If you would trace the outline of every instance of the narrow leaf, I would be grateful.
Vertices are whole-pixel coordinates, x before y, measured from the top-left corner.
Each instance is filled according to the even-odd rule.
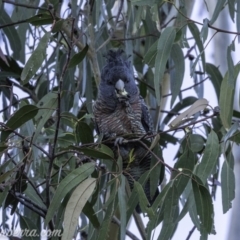
[[[203,41],[203,44],[205,42],[208,36],[208,25],[209,21],[206,17],[203,21],[203,27],[202,27],[200,35]]]
[[[177,102],[175,106],[171,109],[172,112],[176,112],[176,113],[182,110],[187,107],[192,105],[193,103],[197,101],[197,98],[195,97],[186,97],[188,98],[184,98],[181,102]],[[165,118],[163,122],[165,124],[167,124],[171,119],[172,118],[176,115],[174,114],[168,114]]]
[[[41,99],[38,103],[39,111],[35,118],[38,123],[36,128],[35,133],[33,140],[34,141],[38,138],[39,134],[42,130],[45,124],[49,119],[51,117],[57,106],[57,94],[52,92],[50,92]]]
[[[174,40],[176,35],[176,31],[174,27],[167,27],[162,33],[159,39],[158,44],[157,51],[157,55],[155,61],[155,69],[154,82],[155,92],[157,100],[158,105],[160,105],[160,99],[161,101],[160,92],[160,87],[162,83],[163,78],[166,67],[166,64],[169,57]]]
[[[5,27],[2,29],[6,35],[9,41],[11,48],[13,52],[13,56],[17,61],[20,57],[21,45],[19,44],[21,41],[17,31],[14,26],[7,26],[9,27]],[[3,6],[5,5],[2,5],[0,11],[1,12],[0,17],[0,24],[3,25],[12,23],[12,21],[8,14],[6,12]]]
[[[52,33],[48,32],[41,38],[37,47],[28,60],[22,72],[21,77],[22,82],[23,80],[23,85],[27,83],[34,75],[40,67],[41,67],[42,63],[46,57],[46,50],[48,43],[50,36],[51,38],[51,34]]]
[[[214,10],[212,18],[209,23],[211,25],[215,22],[218,17],[219,13],[223,10],[225,2],[227,1],[225,0],[218,0],[216,4],[216,6]]]
[[[174,185],[169,189],[169,190],[165,200],[164,213],[163,224],[162,229],[158,238],[158,240],[166,240],[170,239],[172,235],[175,228],[176,222],[176,220],[179,214],[178,197],[177,191]]]
[[[66,149],[72,149],[77,150],[84,153],[85,155],[96,158],[105,159],[114,159],[114,155],[112,150],[108,147],[105,145],[101,144],[101,145],[95,148],[91,147],[82,147],[70,146]]]
[[[61,31],[62,29],[63,24],[67,21],[69,20],[67,19],[68,20],[63,19],[61,19],[55,23],[52,29],[52,33],[55,33]]]
[[[228,3],[229,13],[232,20],[234,22],[235,8],[235,0],[228,0]]]
[[[91,223],[95,228],[99,228],[100,226],[100,225],[97,215],[96,215],[92,206],[89,202],[90,201],[87,201],[82,211],[83,211],[83,212],[88,218]]]
[[[195,175],[195,180],[193,177],[192,182],[192,184],[195,202],[196,203],[197,213],[199,215],[200,219],[201,228],[208,233],[212,233],[211,232],[213,225],[213,208],[211,196],[208,190],[202,185],[201,186],[201,182]]]
[[[80,121],[78,121],[76,125],[76,131],[75,135],[77,139],[78,144],[80,141],[83,144],[88,143],[92,143],[94,142],[93,137],[93,131],[90,127],[89,125],[84,122]]]
[[[53,19],[51,15],[50,16],[49,12],[43,12],[41,13],[36,15],[26,20],[28,22],[34,26],[40,26],[49,24],[53,23]],[[55,19],[58,20],[58,18]]]
[[[6,140],[6,139],[9,135],[11,132],[11,130],[14,130],[18,128],[31,119],[35,117],[35,116],[38,112],[39,109],[36,106],[32,105],[25,105],[15,112],[13,116],[10,118],[6,124],[6,126],[10,129],[8,130],[3,130],[1,136],[1,142]]]
[[[220,93],[221,83],[223,79],[222,75],[219,70],[216,66],[210,63],[206,63],[206,71],[214,87],[215,91],[216,94],[218,99],[219,99]]]
[[[178,44],[173,44],[171,52],[171,57],[174,63],[174,69],[173,76],[171,76],[171,91],[172,95],[171,102],[171,106],[172,106],[178,95],[180,91],[182,85],[185,69],[185,65],[184,56],[182,50]]]
[[[68,240],[72,239],[78,223],[78,219],[83,208],[89,198],[92,194],[95,188],[96,184],[96,179],[94,178],[88,178],[82,182],[73,192],[67,204],[66,209],[64,215],[64,228],[63,232],[62,239],[66,239]]]
[[[63,198],[66,196],[69,191],[75,187],[86,178],[93,172],[95,168],[95,164],[91,162],[85,164],[78,168],[74,170],[69,174],[62,180],[57,188],[50,205],[46,216],[45,223],[46,225],[51,220],[55,212],[59,207]]]
[[[154,213],[151,207],[148,207],[149,203],[145,193],[142,186],[139,182],[135,181],[134,182],[134,189],[137,191],[139,199],[140,206],[142,211],[147,213],[149,218],[152,219],[154,217]]]
[[[112,217],[114,213],[116,210],[117,200],[116,193],[117,188],[116,187],[112,189],[110,197],[111,198],[114,200],[108,205],[105,215],[104,220],[102,222],[101,226],[99,230],[99,234],[97,240],[100,240],[107,239],[109,235],[109,230],[110,232],[109,226],[112,220]]]
[[[190,134],[189,138],[190,142],[188,143],[190,143],[190,147],[193,152],[197,153],[201,151],[203,149],[205,142],[204,138],[201,135],[197,134]]]
[[[157,1],[155,0],[131,0],[131,4],[139,6],[147,6],[145,5],[151,6]]]
[[[221,179],[222,195],[222,199],[223,213],[226,213],[232,206],[232,202],[235,197],[235,178],[233,170],[227,161],[224,161],[222,168],[221,175]]]
[[[22,216],[19,214],[20,225],[21,229],[22,229],[29,231],[29,232],[34,231],[36,235],[40,236],[40,235],[39,231],[36,230],[38,230],[36,225],[34,224],[33,219],[28,218],[30,217]],[[23,236],[23,240],[25,239],[32,240],[36,239],[36,237],[33,237],[35,236],[30,234],[27,236]]]
[[[126,219],[126,197],[125,182],[125,178],[122,174],[121,177],[121,185],[118,189],[119,208],[120,214],[120,219],[121,223],[120,230],[120,238],[121,240],[125,240],[127,224]]]
[[[233,89],[235,86],[235,76],[234,65],[231,55],[231,51],[233,51],[235,47],[234,46],[234,41],[228,46],[227,51],[227,55],[228,71],[228,81],[229,87],[230,85]]]
[[[205,109],[208,105],[208,101],[207,100],[203,98],[204,99],[200,99],[195,102],[194,103],[191,107],[186,110],[173,120],[169,125],[169,126],[173,128],[174,127],[179,126],[184,118],[188,118],[195,114],[196,113],[200,111]]]
[[[202,181],[205,185],[205,183],[215,167],[217,163],[219,155],[220,149],[219,141],[216,133],[213,130],[209,133],[206,145],[202,159],[196,170],[196,174]]]
[[[88,45],[86,45],[82,51],[74,55],[70,60],[68,67],[69,68],[75,67],[77,65],[82,62],[82,61],[85,57],[88,51]]]
[[[220,94],[220,99],[219,103],[220,109],[220,117],[225,128],[230,128],[231,124],[232,117],[233,113],[233,107],[234,93],[234,89],[230,84],[229,86],[228,77],[228,72],[227,72],[224,77],[221,85]],[[240,69],[240,64],[236,64],[234,68],[235,77],[234,80],[234,85],[235,87],[237,77],[239,73]]]
[[[158,41],[157,41],[151,45],[144,57],[144,62],[151,67],[154,67],[155,63],[155,59],[157,54],[157,51]]]
[[[235,1],[237,2],[237,7],[236,16],[236,20],[237,32],[240,32],[240,1],[239,0]],[[240,42],[240,38],[238,34],[238,44]]]
[[[197,59],[195,60],[195,64],[193,64],[194,67],[192,67],[191,74],[192,76],[193,74],[195,69],[195,66],[198,61],[199,57],[201,57],[203,69],[204,72],[205,70],[205,54],[204,50],[203,43],[200,37],[200,33],[198,27],[193,23],[189,23],[188,25],[189,29],[195,40],[198,48],[199,50],[199,55]]]

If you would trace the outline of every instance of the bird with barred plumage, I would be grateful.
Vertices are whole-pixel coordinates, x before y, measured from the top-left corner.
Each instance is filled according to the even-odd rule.
[[[112,149],[117,160],[119,154],[121,155],[123,164],[123,174],[127,179],[131,189],[132,190],[134,186],[134,181],[138,181],[141,176],[150,169],[151,161],[151,153],[143,146],[136,142],[132,142],[124,141],[123,136],[129,134],[144,135],[150,132],[153,132],[153,125],[151,116],[147,106],[139,93],[139,90],[135,82],[133,68],[130,61],[127,60],[123,55],[124,51],[120,49],[116,51],[110,50],[106,57],[107,63],[103,68],[101,74],[101,81],[98,90],[98,96],[93,108],[94,119],[97,133],[102,134],[104,140],[112,138],[116,138],[115,144],[111,144],[109,145]],[[159,193],[157,188],[155,194],[151,199],[150,192],[150,181],[148,180],[144,187],[144,191],[150,204],[152,204]],[[136,209],[137,213],[142,213],[138,203]],[[130,160],[131,155],[133,155],[133,160]]]

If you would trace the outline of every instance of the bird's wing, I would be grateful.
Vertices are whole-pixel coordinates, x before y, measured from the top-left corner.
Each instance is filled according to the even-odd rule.
[[[154,131],[152,118],[149,110],[148,107],[145,102],[143,98],[140,96],[142,112],[141,119],[142,124],[146,132],[152,132]]]

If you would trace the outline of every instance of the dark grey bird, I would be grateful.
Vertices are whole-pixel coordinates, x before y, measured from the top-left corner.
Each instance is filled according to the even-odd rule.
[[[129,134],[144,135],[150,132],[153,132],[153,125],[151,116],[147,106],[139,93],[139,90],[135,82],[133,68],[130,61],[129,61],[123,56],[124,50],[119,50],[116,51],[110,50],[106,56],[107,63],[103,68],[101,74],[101,80],[98,91],[98,96],[93,108],[94,117],[97,134],[103,133],[103,139],[116,138],[115,144],[109,145],[112,149],[117,160],[119,154],[121,155],[123,164],[123,173],[127,179],[132,191],[134,185],[134,181],[138,181],[142,174],[143,174],[150,169],[151,159],[151,155],[148,150],[139,143],[135,142],[123,143],[124,136]],[[159,193],[157,188],[155,194],[151,199],[150,192],[150,180],[145,185],[144,190],[150,204],[152,204]],[[136,207],[137,213],[141,212],[139,205]],[[130,155],[133,156],[133,161],[130,161]]]

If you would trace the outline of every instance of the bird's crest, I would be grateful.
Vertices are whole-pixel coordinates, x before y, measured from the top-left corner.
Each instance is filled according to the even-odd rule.
[[[131,66],[131,62],[126,60],[129,59],[131,55],[127,56],[129,57],[124,58],[123,55],[125,53],[123,49],[117,49],[119,50],[114,51],[116,50],[109,50],[107,54],[103,56],[107,59],[107,64],[110,65],[111,65],[111,67],[117,66],[121,66],[130,68]]]

